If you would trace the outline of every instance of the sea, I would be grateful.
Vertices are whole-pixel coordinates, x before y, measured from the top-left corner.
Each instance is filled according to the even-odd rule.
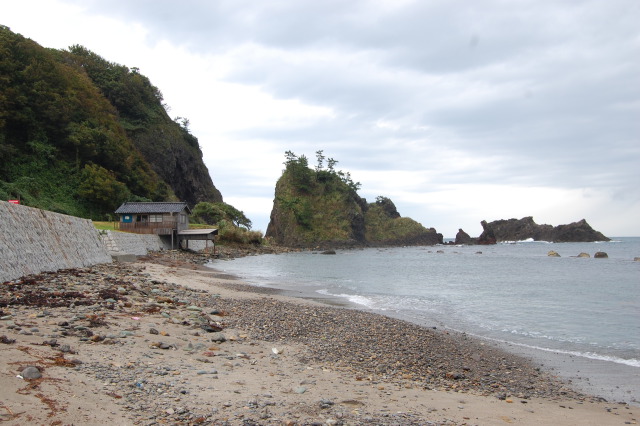
[[[214,261],[210,266],[225,273],[232,274],[253,285],[280,289],[286,294],[357,308],[403,319],[425,326],[462,332],[528,357],[585,392],[611,400],[629,402],[637,405],[640,400],[640,262],[633,259],[640,256],[640,237],[620,237],[609,242],[587,243],[552,243],[529,240],[508,242],[489,246],[466,246],[448,245],[420,247],[373,248],[336,251],[336,255],[323,255],[318,252],[303,252],[245,257],[229,261]],[[607,252],[608,258],[594,258],[596,252]],[[550,250],[558,252],[561,257],[548,257]],[[586,252],[590,257],[577,257]]]

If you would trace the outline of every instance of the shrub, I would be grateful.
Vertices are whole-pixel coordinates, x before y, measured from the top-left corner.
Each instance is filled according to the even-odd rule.
[[[219,234],[220,242],[244,244],[251,244],[258,245],[262,244],[263,238],[262,232],[258,231],[251,231],[225,223],[222,221],[223,226],[220,227]]]

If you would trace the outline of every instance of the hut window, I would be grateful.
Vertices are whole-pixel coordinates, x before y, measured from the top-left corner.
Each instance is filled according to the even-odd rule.
[[[162,222],[163,220],[163,215],[161,214],[153,214],[149,215],[149,221],[152,222]]]

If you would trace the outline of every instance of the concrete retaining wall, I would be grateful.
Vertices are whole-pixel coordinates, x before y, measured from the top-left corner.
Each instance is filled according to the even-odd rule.
[[[60,214],[47,211],[0,201],[0,282],[11,280],[27,275],[47,271],[82,267],[111,262],[111,257],[90,220]]]
[[[167,246],[158,235],[152,234],[139,234],[111,231],[107,231],[101,235],[109,253],[120,253],[133,254],[139,256],[145,255],[150,251],[158,251],[162,249],[170,249],[170,241]]]

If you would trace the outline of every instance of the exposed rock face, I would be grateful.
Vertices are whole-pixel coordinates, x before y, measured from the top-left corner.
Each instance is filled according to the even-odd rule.
[[[461,229],[460,228],[458,232],[456,235],[455,240],[455,244],[460,245],[471,245],[476,243],[478,241],[475,239],[470,237],[466,232]]]
[[[202,158],[202,153],[195,138],[173,123],[166,117],[164,121],[158,123],[156,127],[129,132],[131,139],[154,170],[173,190],[179,200],[186,202],[192,207],[200,201],[215,202],[222,202],[223,198],[219,190],[214,186],[209,171]]]
[[[581,242],[604,241],[609,241],[611,240],[601,233],[592,229],[585,219],[580,220],[582,221],[572,223],[567,225],[560,225],[554,228],[554,242]]]
[[[274,202],[265,236],[271,239],[278,244],[290,247],[345,247],[361,245],[365,242],[365,228],[364,217],[368,206],[365,200],[358,196],[355,192],[346,190],[335,192],[325,191],[325,185],[319,184],[311,190],[302,191],[297,189],[289,173],[286,173],[277,181]]]
[[[380,197],[373,203],[369,203],[337,175],[332,173],[314,171],[308,168],[304,162],[295,161],[290,163],[276,185],[274,201],[266,236],[278,244],[291,247],[320,247],[324,248],[339,247],[373,246],[432,245],[442,243],[443,237],[432,228],[428,229],[410,218],[400,216],[393,202],[385,197]]]
[[[483,231],[477,240],[477,243],[481,245],[487,245],[496,244],[497,242],[495,235],[492,228],[488,224],[484,219],[481,223]]]
[[[592,229],[590,225],[583,219],[577,222],[565,225],[561,225],[554,227],[546,224],[540,225],[536,224],[531,216],[520,219],[499,220],[488,223],[482,220],[483,231],[478,240],[478,244],[494,244],[498,242],[509,241],[522,241],[530,238],[536,241],[563,242],[582,242],[609,241],[609,239],[601,233]]]

